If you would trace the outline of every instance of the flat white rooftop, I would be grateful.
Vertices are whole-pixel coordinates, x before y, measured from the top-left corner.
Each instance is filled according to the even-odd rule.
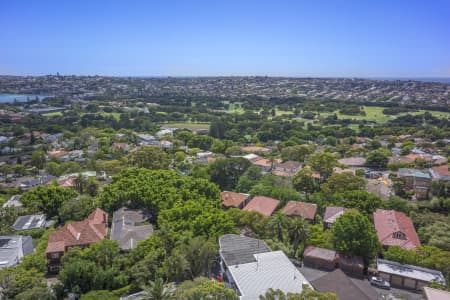
[[[260,295],[265,294],[271,288],[275,290],[279,289],[284,292],[297,293],[302,293],[304,283],[311,286],[305,278],[291,262],[285,254],[281,251],[273,251],[264,253],[254,254],[256,262],[242,264],[230,266],[228,269],[232,276],[238,288],[242,295],[240,300],[258,300]]]
[[[383,272],[389,274],[397,275],[426,282],[436,282],[441,284],[445,284],[445,280],[443,274],[439,271],[411,265],[403,265],[399,263],[387,260],[381,259],[377,259],[377,268],[379,272]]]

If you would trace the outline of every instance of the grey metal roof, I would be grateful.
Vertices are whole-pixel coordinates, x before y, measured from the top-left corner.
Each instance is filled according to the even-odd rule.
[[[3,208],[12,207],[22,207],[23,205],[20,201],[21,195],[13,195],[8,201],[3,204]]]
[[[311,282],[314,288],[320,292],[329,292],[336,293],[339,299],[352,300],[377,300],[378,296],[377,292],[371,287],[367,280],[352,280],[339,269],[337,269]]]
[[[384,273],[397,275],[426,282],[436,282],[445,285],[445,280],[443,274],[439,271],[425,268],[411,265],[404,265],[397,262],[381,259],[377,259],[377,267],[378,271]]]
[[[42,228],[50,226],[52,222],[46,220],[46,218],[45,214],[39,214],[35,215],[31,215],[19,216],[13,225],[14,230],[22,230],[35,229]]]
[[[0,268],[8,267],[16,265],[24,255],[26,255],[34,251],[34,248],[32,242],[32,238],[29,236],[0,236]]]
[[[119,240],[119,245],[121,249],[126,250],[132,249],[136,247],[138,241],[142,240],[150,236],[153,232],[153,228],[152,224],[138,225],[148,219],[146,215],[140,210],[133,210],[122,207],[113,214],[112,228],[111,229],[110,240]]]
[[[398,170],[400,176],[411,176],[419,178],[427,179],[431,179],[431,177],[429,174],[416,169],[404,168],[400,168],[399,171]]]
[[[219,239],[220,254],[223,260],[227,266],[229,266],[254,262],[256,261],[254,254],[269,252],[271,251],[267,244],[262,240],[247,237],[233,234],[222,235]]]

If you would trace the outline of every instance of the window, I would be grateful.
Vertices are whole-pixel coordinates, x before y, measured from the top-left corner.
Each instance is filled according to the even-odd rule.
[[[58,259],[59,257],[59,253],[51,253],[51,258],[54,259]]]
[[[59,270],[59,266],[57,265],[51,265],[50,267],[49,265],[49,270],[52,272],[58,271]]]
[[[406,240],[406,235],[403,233],[399,231],[398,232],[394,232],[393,234],[393,238],[399,239]]]

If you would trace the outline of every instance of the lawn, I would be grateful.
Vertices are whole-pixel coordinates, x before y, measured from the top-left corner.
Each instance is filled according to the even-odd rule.
[[[51,112],[42,114],[42,116],[47,117],[61,116],[64,114],[60,111],[54,111],[56,112]]]
[[[235,113],[240,114],[244,113],[244,110],[241,105],[243,103],[239,102],[230,102],[226,101],[223,103],[229,103],[229,107],[227,111],[229,113]]]
[[[101,112],[97,113],[92,113],[95,114],[99,114],[103,116],[111,116],[115,118],[116,120],[120,120],[120,117],[121,113],[115,112]],[[81,117],[86,114],[87,114],[86,112],[82,112],[81,114],[80,112]]]
[[[335,111],[339,119],[353,119],[360,120],[375,121],[378,123],[385,123],[398,117],[399,116],[409,114],[413,115],[422,114],[428,111],[435,117],[444,118],[450,118],[450,113],[446,112],[433,111],[429,110],[420,110],[416,112],[402,113],[395,115],[386,115],[382,112],[385,107],[373,106],[364,106],[364,110],[367,114],[365,116],[357,115],[359,116],[345,115],[341,114],[337,111]]]
[[[166,123],[162,124],[161,128],[172,128],[187,129],[192,131],[205,130],[209,130],[210,124],[208,123],[197,123],[186,122],[182,123]]]

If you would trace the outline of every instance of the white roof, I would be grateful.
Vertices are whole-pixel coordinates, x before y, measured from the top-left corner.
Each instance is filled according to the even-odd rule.
[[[377,261],[377,267],[378,271],[384,273],[397,275],[426,282],[436,282],[441,284],[445,284],[445,280],[443,274],[439,271],[411,265],[403,265],[399,263],[387,260],[379,259]]]
[[[251,153],[246,155],[245,155],[242,157],[248,160],[252,160],[259,157],[258,155]]]
[[[309,283],[282,251],[273,251],[264,253],[254,254],[256,261],[249,263],[230,266],[228,269],[232,276],[242,296],[239,298],[242,300],[258,300],[260,295],[265,294],[270,287],[275,290],[279,289],[284,292],[301,293],[303,289],[303,285]]]

